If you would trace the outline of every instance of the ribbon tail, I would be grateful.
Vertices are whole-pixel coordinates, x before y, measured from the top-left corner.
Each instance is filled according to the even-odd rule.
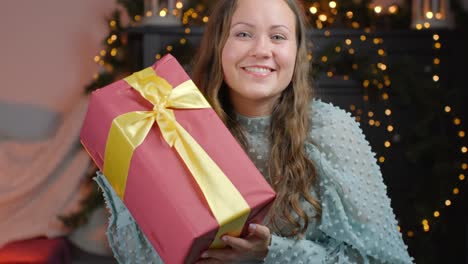
[[[175,125],[179,134],[174,146],[199,185],[214,216],[220,225],[220,227],[210,248],[220,248],[225,246],[220,237],[226,234],[239,237],[250,213],[250,207],[229,179],[225,176],[223,172],[202,148],[183,127],[176,123]]]

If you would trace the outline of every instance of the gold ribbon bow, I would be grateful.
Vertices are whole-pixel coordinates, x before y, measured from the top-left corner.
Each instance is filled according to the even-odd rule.
[[[154,105],[153,111],[138,111],[122,114],[114,119],[107,140],[104,161],[104,173],[118,195],[123,201],[130,163],[134,151],[145,139],[156,121],[166,142],[177,151],[195,179],[203,193],[210,209],[220,226],[215,238],[210,247],[219,248],[224,246],[219,237],[225,234],[239,236],[250,212],[250,208],[239,192],[227,177],[203,149],[177,121],[171,108],[180,109],[189,109],[210,108],[210,106],[193,82],[189,80],[174,88],[165,80],[157,75],[151,67],[135,73],[124,79],[128,84],[140,93],[143,97]]]

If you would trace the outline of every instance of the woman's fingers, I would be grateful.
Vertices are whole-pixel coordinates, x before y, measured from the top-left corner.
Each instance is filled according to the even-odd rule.
[[[263,259],[268,252],[268,247],[271,235],[268,227],[256,224],[249,224],[249,235],[245,238],[241,238],[224,235],[222,238],[227,247],[223,249],[210,249],[204,252],[199,260],[198,264],[227,263],[244,259]]]
[[[223,236],[223,240],[226,245],[231,247],[232,248],[237,250],[242,251],[248,250],[252,248],[252,242],[248,240],[240,238],[229,236]]]
[[[249,232],[257,237],[262,240],[269,241],[271,236],[271,234],[269,228],[263,225],[255,224],[250,224],[249,227]]]
[[[208,259],[201,259],[194,263],[197,264],[222,264],[223,262],[219,260],[211,258],[206,258]]]
[[[238,257],[236,253],[230,248],[226,248],[224,249],[210,249],[204,252],[201,256],[201,260],[219,261],[219,264],[220,263],[224,263],[230,260],[234,260],[237,256]],[[206,262],[208,263],[218,263],[218,262]],[[204,263],[206,263],[205,262],[201,262]]]

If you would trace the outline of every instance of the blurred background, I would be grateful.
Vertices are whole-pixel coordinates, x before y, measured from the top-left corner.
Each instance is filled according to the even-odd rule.
[[[171,53],[182,63],[188,72],[214,0],[190,0],[180,1],[144,0],[18,1],[5,0],[0,7],[0,77],[0,263],[36,263],[42,261],[48,263],[114,263],[105,233],[108,216],[100,193],[92,179],[96,169],[79,142],[79,133],[86,110],[88,97],[91,92],[152,64],[164,54]],[[312,65],[316,97],[339,106],[351,113],[361,125],[376,154],[403,237],[417,263],[468,263],[468,234],[466,173],[468,168],[468,145],[465,134],[468,117],[466,73],[468,54],[468,0],[314,0],[303,0],[310,26],[308,32],[310,49],[309,60]]]

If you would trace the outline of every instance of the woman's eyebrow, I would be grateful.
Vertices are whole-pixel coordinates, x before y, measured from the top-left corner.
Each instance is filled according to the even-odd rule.
[[[273,25],[269,28],[272,29],[281,28],[285,28],[286,30],[291,31],[286,25],[280,25],[282,24],[278,25]]]
[[[246,22],[238,22],[233,24],[232,24],[231,28],[232,28],[239,25],[245,25],[249,27],[252,27],[253,29],[254,25]]]
[[[231,28],[232,28],[239,25],[245,25],[252,28],[256,27],[252,24],[245,22],[238,22],[233,24],[232,24]],[[288,30],[288,31],[292,31],[285,25],[280,24],[278,25],[273,25],[269,28],[271,29],[284,28]]]

